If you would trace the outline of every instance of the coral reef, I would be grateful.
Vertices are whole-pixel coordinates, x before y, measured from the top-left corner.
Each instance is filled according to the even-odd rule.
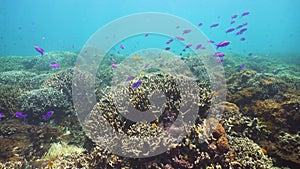
[[[70,113],[72,107],[71,103],[67,101],[67,96],[55,89],[51,88],[48,88],[44,89],[40,89],[32,90],[29,92],[18,97],[19,103],[20,103],[19,110],[23,112],[24,113],[28,114],[28,119],[27,119],[29,123],[38,124],[42,119],[42,115],[48,112],[49,111],[54,111],[54,112],[53,116],[58,120],[64,118],[67,113]]]
[[[67,156],[73,154],[78,154],[86,150],[82,149],[84,148],[77,147],[73,145],[68,145],[68,144],[64,142],[60,142],[58,143],[52,143],[50,147],[46,153],[44,155],[41,160],[54,160],[58,157],[60,156],[67,155]]]
[[[278,155],[282,158],[289,161],[300,164],[300,132],[296,133],[298,134],[294,134],[284,133],[278,136],[278,140],[276,143],[276,154]]]
[[[234,137],[229,137],[229,141],[230,147],[234,157],[230,164],[233,168],[257,168],[268,169],[272,167],[273,165],[272,159],[266,156],[263,152],[260,146],[259,146],[247,137],[236,137],[232,136]]]
[[[34,73],[19,71],[9,71],[7,72],[1,72],[0,75],[0,94],[1,92],[0,99],[0,112],[4,112],[6,113],[6,117],[8,118],[12,117],[17,110],[18,106],[18,99],[17,99],[20,95],[25,93],[33,89],[37,88],[40,84],[39,83],[43,80],[35,81],[31,81],[35,78],[36,74]]]

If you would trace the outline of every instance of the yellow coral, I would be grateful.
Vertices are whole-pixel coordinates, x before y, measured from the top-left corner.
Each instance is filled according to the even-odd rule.
[[[59,142],[61,143],[52,143],[51,147],[49,148],[48,152],[46,152],[42,158],[44,160],[53,160],[60,156],[73,154],[74,153],[80,153],[84,151],[85,149],[72,145],[68,145],[68,144],[64,142]]]

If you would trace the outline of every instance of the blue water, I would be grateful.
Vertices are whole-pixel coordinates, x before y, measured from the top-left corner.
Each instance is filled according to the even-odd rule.
[[[206,35],[210,39],[217,41],[230,40],[232,43],[228,50],[241,53],[261,53],[265,54],[282,53],[295,53],[300,52],[299,44],[300,30],[300,24],[298,21],[300,17],[300,13],[298,9],[300,5],[300,1],[296,0],[198,0],[172,0],[167,1],[155,0],[141,0],[137,1],[129,0],[113,0],[107,1],[91,0],[87,1],[79,0],[20,0],[16,1],[6,0],[1,0],[0,11],[0,56],[11,55],[38,55],[32,46],[36,45],[41,46],[47,51],[71,51],[78,52],[92,34],[103,26],[114,20],[127,15],[135,13],[148,12],[159,12],[171,14],[183,18],[196,25],[200,22],[203,22],[203,26],[199,27]],[[234,26],[237,26],[244,22],[248,22],[248,31],[242,36],[247,39],[241,42],[238,37],[234,36],[235,33],[226,35],[225,30],[231,27],[230,23],[232,14],[240,14],[246,11],[251,11],[250,15],[242,18],[238,18]],[[219,27],[211,29],[208,27],[214,23],[220,23]]]

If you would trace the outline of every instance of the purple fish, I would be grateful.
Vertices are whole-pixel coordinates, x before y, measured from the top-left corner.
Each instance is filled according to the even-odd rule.
[[[241,17],[251,14],[250,13],[249,11],[248,11],[243,13],[242,12]]]
[[[3,112],[0,112],[0,120],[5,116],[1,113]]]
[[[143,35],[146,37],[148,37],[149,34],[147,33]]]
[[[223,59],[219,59],[218,62],[220,64],[221,64],[225,61]]]
[[[240,68],[242,71],[245,67],[245,64],[242,64]]]
[[[233,20],[229,23],[232,24],[236,22],[237,21]]]
[[[132,84],[131,88],[134,89],[135,89],[139,86],[140,86],[142,82],[143,81],[139,79],[139,80]]]
[[[185,48],[189,48],[193,45],[192,44],[188,44],[188,46],[187,44]]]
[[[249,29],[246,28],[244,28],[242,29],[234,35],[237,35],[235,36],[240,35],[242,34]]]
[[[151,64],[146,64],[144,68],[147,69],[150,65]]]
[[[225,41],[221,42],[217,44],[216,45],[216,49],[218,49],[220,47],[224,47],[230,44],[230,41]]]
[[[58,63],[54,62],[50,62],[50,67],[55,68],[59,68],[60,66]]]
[[[239,25],[235,28],[238,29],[239,29],[243,27],[245,25],[242,24],[240,25]]]
[[[213,40],[208,40],[209,43],[215,43],[215,41]]]
[[[134,76],[129,76],[125,81],[126,83],[134,79],[136,77]]]
[[[184,41],[184,38],[182,37],[177,36],[175,37],[177,40]]]
[[[117,63],[117,61],[112,57],[110,57],[110,59],[113,63]]]
[[[169,44],[175,40],[173,39],[171,39],[167,41],[166,44]]]
[[[239,39],[241,40],[239,41],[245,41],[247,39],[243,37]]]
[[[191,31],[190,29],[185,29],[187,30],[183,30],[182,35],[192,32]]]
[[[210,25],[210,28],[216,27],[220,25],[217,23],[214,24]]]
[[[125,49],[125,47],[122,43],[120,46],[121,49]]]
[[[176,29],[180,28],[179,24],[178,26],[177,24]]]
[[[118,67],[117,66],[114,62],[114,64],[112,64],[112,66],[114,69]]]
[[[24,114],[20,112],[16,112],[15,115],[17,118],[21,118],[25,119],[27,116],[27,114]]]
[[[226,33],[229,33],[234,31],[236,29],[234,28],[228,28],[230,29],[226,30]]]
[[[197,45],[197,47],[196,45],[194,49],[196,50],[200,49],[202,45],[200,44]]]
[[[201,22],[197,24],[199,25],[197,26],[202,26],[204,24]]]
[[[38,46],[34,46],[35,50],[41,54],[43,56],[45,52],[44,51],[43,49]]]
[[[236,15],[235,13],[234,15],[230,17],[233,19],[234,19],[238,17],[237,13]]]
[[[218,57],[224,57],[226,55],[224,53],[220,52],[216,52],[211,56]]]
[[[48,120],[50,117],[51,119],[51,117],[54,113],[54,111],[50,111],[48,112],[41,117],[45,120]]]
[[[170,47],[166,47],[165,50],[168,50],[166,51],[170,50]]]

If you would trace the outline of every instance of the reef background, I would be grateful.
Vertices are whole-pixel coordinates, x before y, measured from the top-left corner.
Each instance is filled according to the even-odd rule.
[[[0,110],[6,116],[0,120],[0,168],[26,168],[30,167],[45,168],[100,168],[223,168],[299,168],[300,140],[299,123],[300,77],[299,54],[289,55],[291,59],[286,56],[267,57],[259,54],[251,54],[244,56],[233,53],[227,53],[224,64],[228,91],[226,101],[218,104],[216,108],[223,107],[224,111],[221,120],[216,122],[211,136],[204,133],[205,126],[195,125],[188,136],[179,144],[165,153],[153,158],[137,159],[131,159],[117,156],[99,147],[88,138],[82,130],[72,106],[71,85],[74,71],[78,71],[74,64],[78,54],[70,52],[49,52],[44,56],[10,56],[0,57],[1,62],[3,65],[0,69]],[[97,76],[97,88],[96,93],[100,96],[105,87],[110,84],[113,68],[101,64]],[[153,126],[153,124],[137,124],[131,124],[127,131],[132,134],[153,135],[157,134],[164,126]],[[198,76],[203,70],[198,59],[187,59],[186,63],[191,67],[192,72]],[[53,109],[55,113],[52,120],[43,122],[40,117],[42,113]],[[15,111],[21,111],[30,115],[26,121],[14,117]],[[206,100],[202,105],[209,104],[210,94],[219,94],[202,87]],[[113,113],[106,116],[111,124],[122,124]],[[61,63],[62,69],[54,69],[48,66],[51,59]],[[109,102],[104,102],[99,98],[100,108],[109,108]],[[165,75],[159,75],[163,83],[169,83]],[[198,140],[204,137],[208,138],[208,142],[199,142]],[[242,62],[247,66],[244,70],[239,69]],[[217,119],[207,119],[207,124],[213,123]],[[163,124],[173,121],[168,118]],[[89,78],[83,74],[82,78]],[[147,72],[142,76],[148,76]],[[119,129],[122,126],[116,125]]]

